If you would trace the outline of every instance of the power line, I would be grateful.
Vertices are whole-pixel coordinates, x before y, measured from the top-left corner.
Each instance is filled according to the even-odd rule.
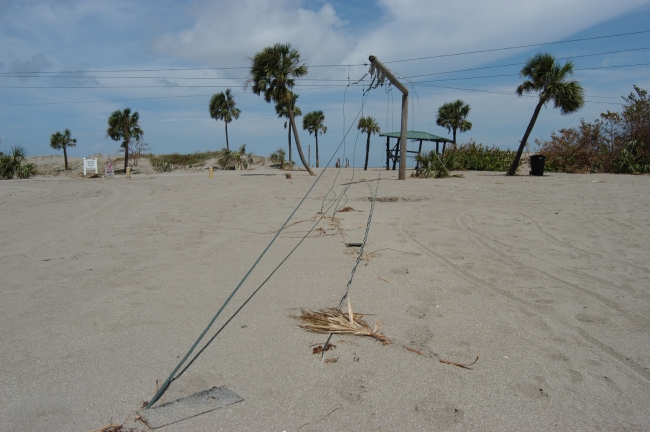
[[[594,37],[574,39],[565,41],[549,42],[516,46],[507,47],[490,49],[465,52],[439,55],[415,58],[391,61],[387,61],[383,63],[394,63],[412,61],[430,59],[448,57],[466,55],[500,51],[525,48],[548,45],[570,43],[584,41],[618,37],[641,34],[650,33],[650,29],[641,31]]]
[[[518,63],[514,63],[490,66],[479,67],[448,71],[432,73],[428,74],[417,75],[413,75],[406,78],[416,78],[420,77],[438,75],[455,73],[479,70],[491,69],[503,67],[518,66],[526,63],[519,62]],[[589,57],[627,52],[646,50],[650,49],[650,47],[642,47],[644,48],[639,48],[606,52],[601,53],[587,54],[574,56],[562,57],[558,57],[557,60],[566,60],[578,58]]]
[[[420,87],[432,87],[449,89],[465,91],[485,93],[503,95],[512,96],[534,98],[539,97],[535,95],[527,95],[525,94],[521,96],[514,92],[494,91],[479,89],[462,88],[458,87],[446,86],[430,84],[421,84]],[[584,101],[590,103],[600,104],[621,105],[621,103],[607,102],[586,100]],[[605,98],[605,96],[589,96],[592,97],[601,97]],[[417,82],[414,84],[418,84]]]
[[[426,83],[448,81],[479,79],[490,78],[505,77],[520,76],[520,74],[501,74],[497,75],[477,76],[469,77],[447,78],[435,80],[421,81],[416,81],[415,84],[422,83]],[[630,67],[645,66],[650,65],[650,63],[639,63],[637,64],[620,65],[612,66],[608,66],[585,68],[575,68],[574,71],[596,70],[605,69],[609,69],[626,67]]]
[[[208,97],[213,96],[210,94],[204,94],[200,95],[185,95],[179,96],[157,97],[134,98],[103,100],[72,101],[66,102],[53,102],[33,103],[11,104],[0,104],[0,107],[30,106],[39,105],[56,105],[71,104],[94,103],[111,102],[134,101],[144,100],[167,99],[185,98],[196,97]]]
[[[245,80],[247,77],[196,77],[162,76],[112,76],[90,77],[86,75],[29,75],[18,73],[2,73],[1,77],[22,78],[54,78],[77,79],[95,79],[99,78],[106,79],[163,79],[186,80]],[[489,66],[478,67],[447,71],[416,75],[412,75],[406,78],[414,78],[471,71],[516,66],[525,64],[521,62],[513,63]],[[598,56],[641,51],[650,49],[650,47],[628,49],[563,57],[556,58],[559,60],[563,60]],[[296,80],[301,82],[308,81],[331,82],[348,82],[348,79],[310,78],[299,78]]]
[[[463,52],[422,57],[388,61],[383,63],[395,63],[447,57],[493,52],[549,45],[570,43],[583,41],[604,39],[650,33],[650,30],[642,30],[640,31],[575,39],[563,41],[547,42],[524,45]],[[221,70],[247,70],[251,66],[236,66],[234,67],[207,67],[185,68],[166,68],[144,69],[125,69],[103,70],[50,71],[25,71],[1,72],[0,76],[12,74],[50,74],[93,73],[139,72],[181,71]],[[310,68],[339,67],[365,66],[368,63],[359,63],[357,64],[337,64],[305,65]]]
[[[179,88],[229,88],[233,87],[232,85],[228,86],[224,85],[121,85],[117,86],[0,86],[0,88],[21,89],[108,89],[131,88],[166,88],[170,89]],[[338,85],[330,84],[296,84],[295,87],[308,87],[312,88],[325,87],[334,87],[339,88],[346,87],[342,84]]]
[[[107,89],[130,88],[166,88],[170,89],[179,88],[228,88],[233,86],[217,85],[121,85],[117,86],[0,86],[0,88],[21,89]],[[417,84],[447,81],[467,80],[478,79],[519,76],[519,74],[499,74],[497,75],[490,75],[466,77],[450,78],[413,82]],[[577,68],[573,71],[596,70],[644,66],[650,65],[650,63],[639,63],[633,64],[584,68]],[[295,87],[324,88],[341,88],[345,87],[344,85],[328,84],[296,84]]]

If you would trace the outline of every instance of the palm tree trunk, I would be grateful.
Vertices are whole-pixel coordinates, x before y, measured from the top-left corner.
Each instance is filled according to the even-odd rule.
[[[457,130],[455,126],[453,129],[453,143],[455,149],[456,147],[456,136]]]
[[[229,144],[228,135],[227,124],[229,123],[225,122],[224,121],[225,125],[226,141],[227,150],[229,150]]]
[[[318,142],[318,132],[317,130],[315,134],[316,140],[316,148],[315,146],[316,154],[316,168],[319,168],[319,159]]]
[[[367,170],[369,156],[370,142],[370,137],[371,133],[369,131],[368,134],[366,148],[366,153],[365,157],[364,170]]]
[[[124,166],[125,174],[128,164],[128,157],[129,145],[129,141],[127,138],[124,142],[125,148],[125,162]]]
[[[68,163],[66,147],[64,144],[63,149],[64,153],[65,169],[67,172],[68,168]]]
[[[534,113],[528,126],[523,137],[517,152],[508,172],[507,175],[513,176],[518,168],[520,159],[528,138],[534,126],[543,105],[544,105],[545,101],[541,98],[535,109]]]
[[[290,169],[292,169],[293,166],[292,161],[292,154],[291,135],[291,125],[288,129],[288,144],[289,148],[288,155],[288,160]]]
[[[300,144],[297,127],[296,126],[293,111],[289,104],[287,107],[290,119],[290,123],[292,128],[293,128],[296,145],[300,158],[303,164],[310,175],[315,175],[311,169],[305,158]]]

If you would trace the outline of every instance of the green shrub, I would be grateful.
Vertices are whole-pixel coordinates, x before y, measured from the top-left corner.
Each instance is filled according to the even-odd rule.
[[[170,172],[174,170],[174,166],[169,162],[167,161],[155,160],[151,163],[153,168],[153,169],[158,172],[164,173],[165,172]]]
[[[201,164],[205,163],[208,159],[219,157],[220,151],[214,151],[200,152],[196,152],[191,154],[181,154],[177,153],[158,155],[149,155],[148,157],[152,167],[157,162],[167,162],[172,165],[176,165],[183,166]]]
[[[507,171],[515,155],[515,151],[509,150],[502,150],[494,146],[490,147],[470,141],[469,143],[461,145],[456,148],[451,148],[447,150],[442,154],[438,155],[433,151],[421,155],[416,158],[419,167],[420,177],[428,177],[441,178],[449,176],[449,171],[458,170],[493,171]]]
[[[9,154],[0,153],[0,178],[9,179],[16,177],[21,179],[25,179],[37,173],[36,167],[33,164],[25,163],[27,153],[25,148],[21,146],[15,146],[10,149]]]
[[[540,148],[539,153],[547,157],[545,169],[551,171],[595,173],[599,172],[618,173],[650,173],[650,99],[646,90],[634,86],[635,93],[623,98],[626,102],[621,113],[612,112],[602,113],[599,119],[589,122],[582,119],[578,127],[562,129],[551,134],[550,140],[536,141]]]

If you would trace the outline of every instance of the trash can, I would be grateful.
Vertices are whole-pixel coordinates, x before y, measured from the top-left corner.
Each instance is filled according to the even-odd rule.
[[[538,176],[544,176],[545,155],[534,155],[530,157],[530,165],[531,171],[530,169],[529,175]]]

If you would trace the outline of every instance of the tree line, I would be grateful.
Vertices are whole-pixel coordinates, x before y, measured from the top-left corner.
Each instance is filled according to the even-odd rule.
[[[568,128],[552,134],[551,140],[540,143],[541,153],[548,156],[550,169],[571,171],[650,172],[649,105],[647,91],[634,86],[635,92],[624,98],[627,104],[621,114],[608,112],[591,124],[582,120],[579,128]],[[296,79],[307,75],[308,69],[301,59],[300,52],[288,44],[279,43],[265,48],[254,55],[244,87],[251,88],[253,93],[263,97],[266,102],[275,104],[275,111],[279,118],[284,118],[288,142],[288,164],[292,167],[292,135],[302,164],[310,174],[314,174],[304,155],[295,118],[303,115],[296,103],[299,97],[293,90]],[[550,103],[564,115],[576,112],[584,106],[584,89],[577,81],[568,79],[573,75],[574,67],[571,61],[561,64],[549,53],[540,53],[528,59],[519,75],[525,79],[516,89],[516,94],[538,93],[538,102],[507,172],[513,176],[519,166],[522,154],[542,108]],[[128,166],[130,147],[135,143],[140,143],[144,133],[139,124],[139,113],[127,109],[114,111],[109,117],[106,136],[121,143],[124,154],[124,168]],[[445,104],[438,109],[436,124],[447,129],[456,148],[457,134],[471,130],[473,124],[467,120],[471,107],[459,99]],[[230,153],[228,124],[240,117],[241,110],[237,108],[230,88],[211,97],[209,104],[209,115],[216,120],[224,122],[226,140],[225,155],[245,155],[243,149]],[[302,124],[303,129],[314,135],[316,143],[316,168],[320,166],[318,136],[327,132],[323,110],[316,110],[305,114]],[[66,171],[68,168],[67,149],[77,144],[69,129],[52,134],[50,142],[52,148],[63,151]],[[367,135],[364,169],[367,169],[371,135],[381,131],[376,119],[370,116],[360,118],[356,128]],[[583,148],[580,162],[571,163],[564,161],[568,156],[559,149],[563,147],[572,149]],[[273,153],[272,160],[284,167],[286,153],[280,149]],[[12,161],[24,160],[24,147],[16,150]],[[10,166],[8,155],[0,154],[3,166]],[[594,162],[587,154],[600,154],[600,161]],[[29,175],[30,170],[25,170],[22,175]],[[12,171],[7,167],[4,172]]]

